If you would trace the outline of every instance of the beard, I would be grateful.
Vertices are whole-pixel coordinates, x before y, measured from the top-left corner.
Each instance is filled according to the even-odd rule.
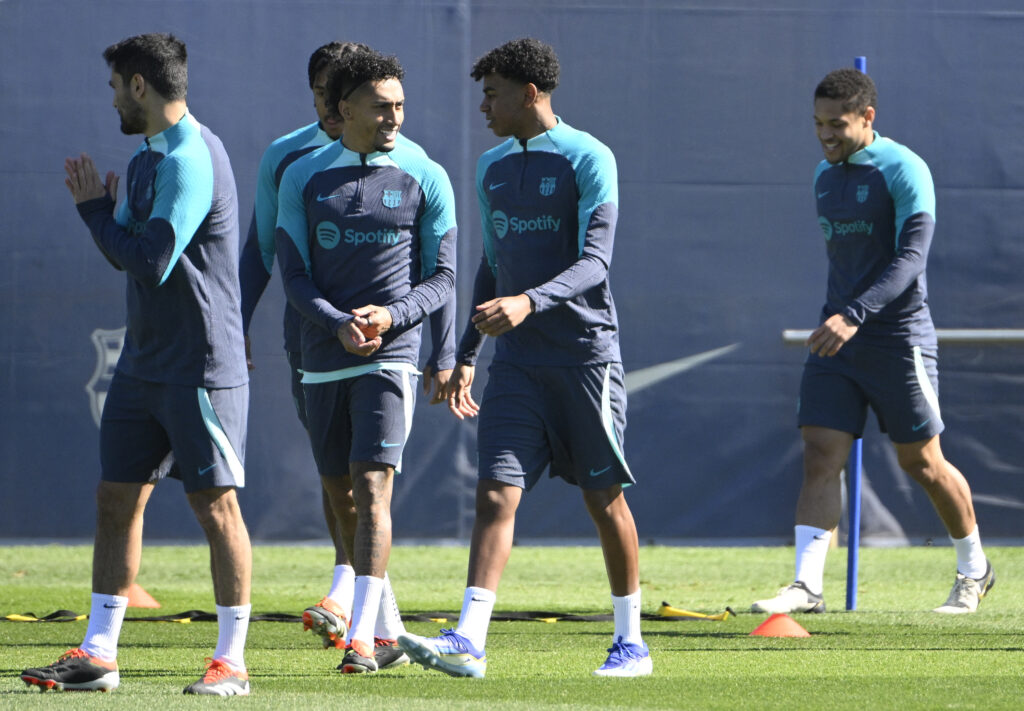
[[[137,104],[131,103],[121,111],[118,112],[121,120],[120,129],[124,134],[129,135],[143,133],[146,127],[145,114],[141,106]]]

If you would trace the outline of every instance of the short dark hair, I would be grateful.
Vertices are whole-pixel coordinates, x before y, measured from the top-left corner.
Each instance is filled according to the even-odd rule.
[[[878,100],[876,86],[870,76],[854,68],[842,68],[833,71],[826,75],[816,87],[814,95],[815,99],[821,98],[837,100],[841,101],[844,112],[854,112],[862,115],[869,106],[876,108]]]
[[[371,49],[366,45],[361,43],[335,41],[321,46],[310,56],[307,69],[310,89],[312,89],[317,75],[326,67],[343,59],[345,55],[356,49],[365,50]]]
[[[540,92],[550,93],[558,86],[560,67],[556,53],[551,46],[533,38],[522,38],[510,41],[492,50],[477,60],[473,67],[471,74],[472,78],[478,81],[489,74],[496,73],[505,78],[525,84],[532,82]]]
[[[400,81],[404,79],[404,70],[396,56],[391,55],[387,56],[368,48],[348,52],[335,67],[327,83],[326,100],[328,106],[336,108],[341,101],[346,99],[357,89],[369,82],[381,81],[394,78]]]
[[[110,68],[120,76],[123,82],[127,84],[133,75],[138,74],[167,101],[182,100],[186,98],[188,81],[187,62],[187,52],[185,44],[173,35],[165,33],[151,33],[130,37],[108,47],[103,53],[103,57]]]

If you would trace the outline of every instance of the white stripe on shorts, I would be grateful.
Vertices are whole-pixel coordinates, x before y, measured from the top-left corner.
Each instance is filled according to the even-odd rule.
[[[913,346],[912,350],[914,361],[916,378],[924,396],[927,402],[934,412],[937,417],[941,418],[939,403],[937,394],[934,389],[928,375],[919,346]]]
[[[206,427],[212,439],[217,446],[228,466],[237,487],[244,487],[245,479],[244,467],[235,452],[212,405],[209,394],[205,388],[197,388],[200,410]]]
[[[404,441],[407,445],[411,429],[413,414],[413,409],[414,397],[413,386],[410,380],[410,371],[401,369],[402,385],[403,409],[405,421],[405,437]],[[400,474],[402,467],[402,463],[404,456],[404,446],[403,449],[403,456],[396,465],[395,472]]]
[[[614,420],[611,408],[610,395],[610,372],[611,364],[606,364],[601,397],[601,412],[602,422],[606,435],[611,446],[618,459],[628,474],[632,477],[631,472],[624,458],[624,455],[618,442],[614,427]]]

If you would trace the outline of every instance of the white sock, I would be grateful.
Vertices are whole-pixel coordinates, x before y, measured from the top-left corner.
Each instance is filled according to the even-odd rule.
[[[373,646],[373,637],[381,601],[384,579],[370,576],[356,576],[353,609],[353,616],[347,642],[357,641]]]
[[[825,562],[831,537],[831,531],[810,526],[796,524],[795,529],[796,555],[796,567],[795,580],[803,582],[811,592],[818,595],[822,594],[823,588],[823,577]]]
[[[114,661],[117,656],[117,648],[120,631],[129,601],[127,597],[122,596],[101,594],[93,592],[87,629],[81,649],[91,656],[97,657],[106,661]]]
[[[481,653],[485,648],[490,618],[496,601],[496,592],[484,588],[471,586],[466,588],[460,617],[456,632],[467,638]]]
[[[327,597],[337,603],[346,616],[346,620],[351,620],[354,595],[355,579],[355,570],[350,564],[335,565],[331,588]]]
[[[951,539],[956,551],[958,572],[970,578],[979,579],[983,577],[987,571],[987,559],[983,551],[980,539],[979,530],[976,524],[974,529],[967,537],[960,539]]]
[[[622,642],[643,645],[640,628],[641,612],[641,591],[639,590],[629,595],[622,597],[611,595],[613,606],[615,628],[613,637],[613,641],[621,640]]]
[[[389,576],[385,573],[379,609],[376,622],[374,636],[382,639],[393,640],[406,632],[394,594]]]
[[[218,639],[216,648],[213,655],[213,659],[219,660],[227,664],[235,670],[244,671],[246,667],[244,657],[244,650],[251,611],[251,604],[234,606],[224,606],[216,605],[216,609],[218,624]]]

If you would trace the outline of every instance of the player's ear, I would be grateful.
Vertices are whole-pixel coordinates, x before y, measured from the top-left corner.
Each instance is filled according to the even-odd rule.
[[[865,110],[863,115],[865,120],[869,123],[873,123],[875,116],[875,108],[872,106],[868,106]]]
[[[137,100],[141,99],[145,93],[147,86],[144,77],[140,74],[136,72],[129,81],[129,88],[132,96]]]
[[[535,103],[540,92],[535,84],[528,82],[523,86],[523,103],[524,107],[531,107]]]
[[[347,100],[340,100],[338,106],[338,112],[342,119],[346,121],[351,120],[352,116],[352,110],[350,104]]]

